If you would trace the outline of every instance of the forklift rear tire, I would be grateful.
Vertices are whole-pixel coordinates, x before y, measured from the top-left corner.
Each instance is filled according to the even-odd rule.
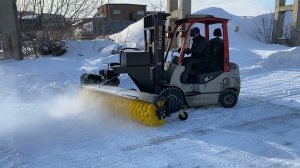
[[[182,121],[184,121],[188,119],[188,114],[186,112],[182,112],[178,114],[178,118]]]
[[[232,90],[227,90],[222,93],[221,94],[219,98],[219,103],[225,108],[232,108],[236,105],[238,100],[238,96],[236,92]]]

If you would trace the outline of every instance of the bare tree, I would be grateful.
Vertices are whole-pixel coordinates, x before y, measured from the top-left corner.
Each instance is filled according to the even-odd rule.
[[[55,43],[60,42],[64,39],[71,37],[72,33],[76,27],[73,26],[74,23],[81,19],[89,17],[95,11],[95,7],[99,2],[96,0],[19,0],[18,3],[19,18],[21,23],[21,31],[25,32],[32,35],[31,41],[35,40],[35,44],[41,45],[47,43],[47,45],[52,45]],[[34,45],[30,47],[36,51],[39,47]],[[28,30],[25,30],[26,25]],[[28,25],[32,26],[28,28]]]
[[[249,34],[253,37],[258,40],[269,44],[273,42],[274,36],[273,30],[274,26],[274,13],[270,8],[267,10],[268,14],[260,15],[255,18],[253,22],[253,26],[254,25],[252,30]],[[285,12],[284,16],[283,31],[282,37],[279,38],[284,41],[288,45],[293,46],[297,40],[296,35],[295,36],[296,31],[295,26],[292,25],[292,13],[290,12]]]
[[[260,41],[264,42],[268,44],[272,43],[273,37],[273,24],[274,24],[273,20],[273,15],[271,12],[270,14],[266,14],[260,15],[255,18],[254,19],[252,25],[253,23],[253,27],[250,33],[249,34],[256,39]]]
[[[109,9],[108,13],[109,13],[108,19],[110,22],[111,18],[110,13],[111,15],[110,7],[108,7],[108,11]],[[107,0],[107,2],[106,2],[109,6],[112,2],[112,0]]]
[[[164,11],[165,7],[165,2],[167,1],[163,0],[158,0],[158,2],[156,2],[156,0],[153,2],[152,0],[151,6],[150,4],[151,10],[156,11]]]

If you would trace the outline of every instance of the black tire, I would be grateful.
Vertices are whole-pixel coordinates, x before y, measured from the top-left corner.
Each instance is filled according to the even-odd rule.
[[[178,118],[182,121],[184,121],[188,119],[188,114],[185,112],[180,113],[178,114]]]
[[[225,108],[232,108],[237,104],[238,100],[238,96],[236,92],[232,90],[227,90],[222,93],[221,94],[219,98],[219,103]]]
[[[185,101],[185,99],[184,95],[181,90],[175,87],[169,87],[162,90],[156,99],[158,99],[154,102],[158,102],[163,101],[165,102],[164,107],[159,107],[159,105],[157,104],[155,105],[159,108],[161,108],[161,110],[158,110],[157,117],[160,118],[164,118],[168,116],[171,116],[172,113],[175,113],[182,109]]]
[[[183,106],[185,101],[185,97],[181,90],[175,87],[169,87],[164,89],[163,89],[159,95],[160,96],[166,97],[170,100],[172,104],[171,105],[173,110],[179,111]]]

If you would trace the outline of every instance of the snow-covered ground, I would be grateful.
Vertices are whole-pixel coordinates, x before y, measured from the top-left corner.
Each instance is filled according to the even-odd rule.
[[[170,118],[165,126],[158,128],[149,128],[108,113],[103,107],[87,102],[82,97],[78,87],[80,74],[86,72],[96,72],[100,68],[104,68],[107,62],[118,61],[117,57],[109,54],[110,50],[118,47],[113,42],[105,40],[85,41],[68,41],[68,53],[62,57],[50,57],[20,61],[5,61],[0,63],[0,167],[8,168],[13,167],[120,167],[285,167],[300,167],[300,48],[293,48],[277,45],[266,45],[251,39],[242,27],[248,27],[242,24],[240,33],[233,32],[238,19],[240,24],[244,22],[227,13],[232,20],[230,24],[231,51],[231,61],[239,64],[241,70],[242,86],[239,103],[232,109],[226,109],[216,106],[188,110],[190,118],[184,122],[178,121],[177,117]],[[133,87],[132,83],[127,76],[122,76],[121,87]],[[210,14],[219,14],[223,12],[210,9],[204,12]],[[138,22],[133,28],[139,34]]]

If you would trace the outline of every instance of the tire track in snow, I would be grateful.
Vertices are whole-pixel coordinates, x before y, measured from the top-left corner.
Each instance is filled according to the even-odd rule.
[[[273,109],[274,111],[278,111],[278,109],[286,110],[287,109],[293,113],[299,113],[299,109],[292,107],[287,106],[285,105],[272,103],[272,101],[297,95],[297,96],[300,95],[300,94],[293,94],[295,95],[282,96],[278,96],[271,99],[264,99],[260,97],[256,98],[255,96],[247,99],[251,101],[241,104],[240,104],[235,108],[231,110],[238,111],[236,112],[242,111],[245,109],[249,109],[249,107],[256,107],[262,105],[267,108]],[[193,118],[190,117],[188,120],[197,120],[201,119],[205,120],[213,118],[222,118],[228,116],[228,113],[224,112],[218,112],[221,110],[215,110],[212,108],[218,108],[216,107],[201,107],[198,109],[194,109],[189,111],[193,113],[198,113],[198,115]],[[177,126],[181,125],[182,121],[178,121],[177,118],[167,122],[168,125]],[[201,111],[201,109],[202,109],[206,110],[202,112],[198,112],[199,110]],[[209,113],[213,113],[213,115],[209,115]]]
[[[206,127],[194,129],[190,129],[175,135],[170,135],[153,138],[144,142],[139,143],[137,144],[131,145],[121,149],[123,151],[131,151],[149,147],[159,145],[173,141],[179,140],[186,137],[186,136],[195,135],[199,136],[200,135],[204,135],[213,134],[220,131],[227,132],[226,130],[235,131],[237,130],[241,130],[245,131],[249,126],[253,129],[257,129],[258,126],[267,125],[269,125],[265,123],[276,123],[285,121],[291,119],[300,118],[300,113],[290,113],[282,115],[266,118],[260,119],[232,125],[225,125],[219,126],[223,129],[213,128],[206,128]],[[180,125],[180,121],[175,123],[179,125]]]
[[[3,168],[9,168],[16,167],[20,168],[24,167],[23,164],[24,164],[22,158],[23,153],[20,151],[13,148],[12,145],[13,142],[12,137],[3,137],[5,138],[0,138],[0,167]]]
[[[274,131],[269,128],[259,128],[263,125],[269,126],[269,127],[273,124],[287,122],[294,119],[300,118],[300,114],[292,112],[284,115],[276,116],[268,118],[260,119],[252,121],[230,125],[223,125],[216,128],[207,128],[207,127],[192,129],[185,130],[185,131],[174,135],[170,135],[153,138],[149,140],[128,146],[121,149],[124,152],[137,153],[141,152],[146,151],[150,148],[156,148],[160,149],[164,146],[169,146],[175,143],[181,143],[190,137],[209,136],[217,136],[221,133],[236,132],[237,130],[242,132],[249,131],[255,131],[258,129],[263,129],[267,131]],[[263,157],[243,151],[239,149],[231,148],[226,147],[204,142],[200,139],[201,143],[196,144],[198,148],[203,148],[203,152],[205,153],[205,157],[200,157],[203,162],[209,158],[213,158],[218,160],[218,165],[211,165],[209,166],[234,167],[255,167],[259,165],[261,167],[274,167],[292,165],[289,161],[285,161],[279,160],[272,161],[268,158]],[[181,147],[188,151],[192,150],[192,148],[197,147],[192,144],[183,147]],[[286,132],[283,128],[280,132],[281,136]],[[180,162],[184,162],[185,160],[181,158],[178,158]],[[297,127],[291,128],[290,126],[289,131],[294,129]],[[154,145],[153,141],[160,142]],[[207,148],[214,149],[211,151]],[[171,150],[168,152],[175,152]],[[172,129],[170,132],[174,132]],[[172,127],[174,128],[174,124]]]
[[[250,80],[248,79],[242,80],[242,88],[246,88],[244,89],[251,88],[262,88],[260,87],[265,88],[270,87],[270,83],[271,84],[272,84],[271,86],[283,84],[282,83],[286,84],[289,83],[294,83],[296,81],[300,81],[300,76],[295,76],[291,78],[280,78],[277,80],[273,80],[275,79],[270,80],[270,79],[264,81],[269,81],[267,82],[259,82],[263,79],[260,79],[256,77],[254,78],[256,79],[250,79]],[[251,85],[249,84],[247,83],[251,83]],[[298,80],[295,80],[296,79]]]

